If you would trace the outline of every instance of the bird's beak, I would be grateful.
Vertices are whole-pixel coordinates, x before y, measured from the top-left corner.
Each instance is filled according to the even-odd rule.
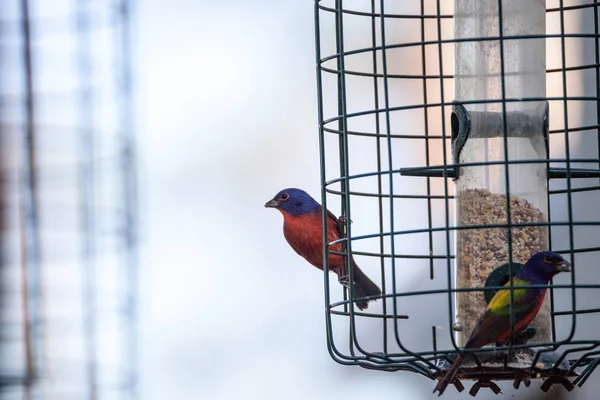
[[[279,203],[276,199],[272,199],[265,203],[264,207],[269,208],[278,208],[279,204]]]
[[[571,267],[570,263],[566,261],[561,261],[557,266],[558,271],[561,272],[570,272],[571,270],[570,266]]]

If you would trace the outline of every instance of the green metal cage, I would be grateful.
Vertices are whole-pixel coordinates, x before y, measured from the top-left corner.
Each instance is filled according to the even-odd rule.
[[[470,394],[485,386],[499,392],[494,380],[513,380],[515,388],[534,379],[544,379],[543,391],[557,382],[569,390],[584,384],[600,361],[599,301],[600,277],[597,266],[600,244],[600,20],[597,0],[568,5],[561,2],[482,0],[475,10],[464,1],[421,0],[416,2],[315,0],[315,30],[322,196],[323,209],[338,210],[345,216],[343,247],[346,259],[355,258],[365,272],[381,286],[383,295],[364,312],[354,306],[352,289],[341,290],[324,268],[328,350],[336,362],[378,370],[415,372],[433,379],[440,377],[461,348],[460,335],[468,326],[470,315],[516,272],[521,262],[536,251],[551,250],[561,254],[573,264],[572,274],[558,277],[548,286],[546,319],[506,345],[478,350],[460,372],[459,378],[477,380]],[[475,77],[467,71],[480,50],[488,53]],[[489,258],[476,277],[465,276],[463,265],[480,263]],[[539,24],[514,9],[528,3]],[[478,23],[469,25],[470,13],[482,15]],[[533,59],[539,70],[528,69]],[[486,28],[491,35],[476,35]],[[528,355],[515,361],[515,354]]]

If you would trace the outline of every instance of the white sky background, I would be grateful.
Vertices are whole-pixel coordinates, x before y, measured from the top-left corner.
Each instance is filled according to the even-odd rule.
[[[138,1],[137,95],[142,217],[141,308],[141,391],[143,399],[397,399],[431,399],[434,382],[410,373],[385,373],[337,365],[326,352],[322,275],[294,253],[283,240],[281,215],[262,206],[281,188],[295,186],[319,196],[319,172],[314,55],[313,2],[309,0],[245,1],[215,2],[211,1]],[[436,311],[436,302],[420,305],[428,318],[446,323],[445,311]],[[527,390],[522,388],[514,398],[529,398],[540,393],[538,381]],[[370,232],[369,221],[353,216],[353,229]],[[597,384],[589,382],[570,396],[589,393]],[[500,398],[483,388],[477,399]],[[466,392],[459,397],[451,387],[444,398],[466,398]],[[418,282],[418,274],[400,284],[408,286]],[[417,342],[423,330],[407,333]],[[503,388],[511,397],[514,393],[507,384]],[[337,202],[329,206],[337,213]],[[427,346],[429,339],[417,343]]]
[[[139,118],[143,219],[144,230],[141,273],[142,351],[142,394],[144,398],[346,399],[384,398],[401,392],[411,398],[428,398],[433,382],[408,374],[388,374],[340,366],[333,362],[326,351],[322,275],[295,254],[284,241],[280,213],[262,207],[281,187],[297,186],[319,197],[319,173],[314,56],[313,1],[162,2],[148,1],[139,3]]]

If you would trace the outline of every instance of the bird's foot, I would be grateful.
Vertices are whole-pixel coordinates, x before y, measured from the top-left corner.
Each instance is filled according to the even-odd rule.
[[[341,275],[337,277],[340,284],[347,288],[349,288],[350,284],[350,279],[348,275]]]
[[[528,327],[528,328],[517,334],[511,339],[512,344],[515,345],[519,345],[524,344],[526,343],[536,335],[536,329],[531,327]]]
[[[340,232],[345,232],[345,228],[347,224],[348,223],[352,224],[352,221],[348,219],[345,215],[340,215],[337,220],[337,227]]]

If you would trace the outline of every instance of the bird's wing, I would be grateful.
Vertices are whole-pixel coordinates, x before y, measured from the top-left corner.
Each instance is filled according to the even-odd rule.
[[[522,310],[528,308],[532,305],[534,305],[537,299],[529,298],[532,296],[526,296],[528,292],[528,288],[522,287],[531,283],[518,278],[513,278],[513,312],[517,313]],[[505,289],[500,289],[494,296],[488,305],[487,310],[488,311],[495,315],[508,315],[510,311],[511,295],[510,282],[504,285]]]
[[[468,342],[465,347],[471,347],[475,348],[499,341],[505,340],[510,334],[510,314],[511,310],[510,303],[510,291],[508,288],[499,290],[489,304],[485,312],[479,320],[474,329]],[[527,285],[529,282],[517,278],[513,278],[513,300],[512,312],[514,316],[515,333],[525,328],[534,317],[541,304],[540,299],[543,299],[543,293],[535,289],[527,289],[519,286]],[[510,287],[507,282],[506,287]]]

